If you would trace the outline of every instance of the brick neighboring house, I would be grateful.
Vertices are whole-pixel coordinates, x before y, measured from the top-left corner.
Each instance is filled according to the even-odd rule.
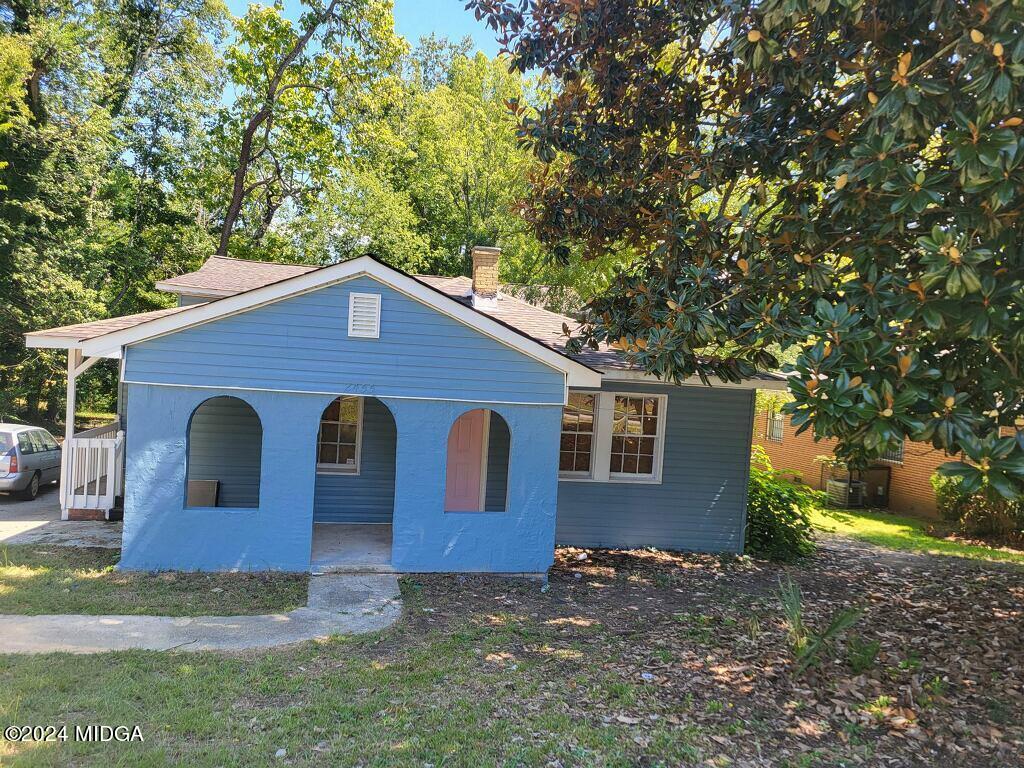
[[[764,448],[774,468],[792,473],[802,481],[817,489],[822,489],[822,464],[814,460],[819,455],[831,455],[835,441],[830,439],[815,441],[809,429],[798,436],[788,417],[766,410],[755,415],[753,443]],[[935,498],[930,480],[938,466],[949,460],[944,450],[933,448],[930,444],[906,441],[901,451],[894,452],[877,466],[889,468],[888,508],[893,511],[928,517],[937,517]],[[886,472],[882,471],[871,471],[867,479],[873,486],[884,479]]]

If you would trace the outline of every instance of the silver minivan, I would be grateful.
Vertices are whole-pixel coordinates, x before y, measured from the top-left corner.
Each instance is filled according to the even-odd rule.
[[[0,492],[15,493],[25,499],[35,499],[42,484],[58,481],[60,476],[61,448],[50,433],[41,428],[22,425],[0,423]]]

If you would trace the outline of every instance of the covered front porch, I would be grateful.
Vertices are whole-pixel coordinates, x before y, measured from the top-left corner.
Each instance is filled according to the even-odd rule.
[[[553,558],[560,407],[492,404],[348,395],[339,396],[214,390],[129,384],[128,393],[129,424],[122,567],[131,569],[353,571],[475,571],[538,573],[545,571]]]
[[[76,433],[74,429],[77,419],[77,385],[79,377],[105,356],[84,357],[80,349],[68,349],[65,415],[65,433],[62,445],[59,499],[62,520],[107,520],[116,519],[115,511],[120,503],[124,493],[125,436],[120,412],[114,421]]]

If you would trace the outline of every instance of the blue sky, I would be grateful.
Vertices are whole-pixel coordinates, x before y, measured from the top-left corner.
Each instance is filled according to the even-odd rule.
[[[492,57],[499,52],[494,33],[481,22],[477,22],[472,12],[464,10],[465,0],[394,0],[396,31],[414,44],[421,37],[431,33],[457,40],[469,35],[477,48]],[[242,15],[249,4],[248,0],[225,0],[233,15]],[[286,15],[294,19],[301,10],[301,3],[297,0],[285,0]]]

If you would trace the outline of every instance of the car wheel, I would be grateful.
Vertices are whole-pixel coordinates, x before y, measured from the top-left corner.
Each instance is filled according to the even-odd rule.
[[[38,496],[40,484],[40,479],[38,471],[32,477],[28,485],[20,494],[20,498],[27,500],[33,500]]]

